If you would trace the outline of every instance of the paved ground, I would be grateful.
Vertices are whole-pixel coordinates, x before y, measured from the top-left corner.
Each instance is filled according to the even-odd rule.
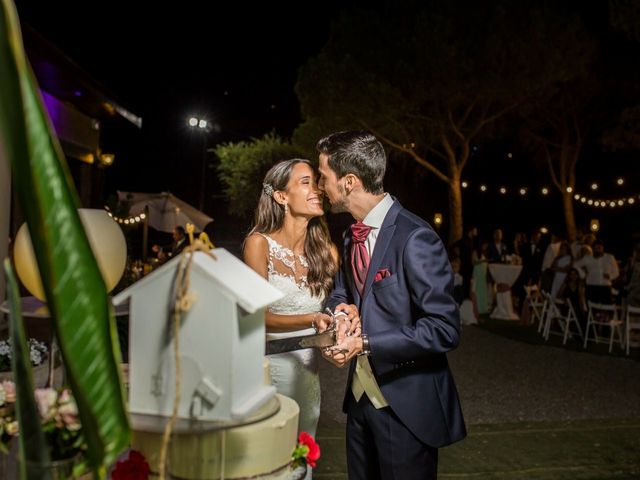
[[[512,340],[477,327],[465,327],[460,348],[448,356],[457,383],[470,435],[464,441],[441,451],[440,477],[462,479],[640,479],[640,362],[620,356],[596,355],[592,353]],[[324,453],[315,475],[319,479],[346,479],[346,463],[344,457],[344,416],[340,411],[346,372],[323,362],[321,369],[322,391],[322,408],[318,437]]]
[[[640,362],[628,358],[599,355],[543,345],[532,345],[496,335],[474,326],[464,327],[461,346],[448,356],[458,388],[467,424],[503,423],[525,421],[558,421],[588,419],[640,418]],[[322,398],[321,425],[331,426],[346,421],[341,411],[341,404],[344,391],[346,369],[339,370],[326,362],[321,362]]]

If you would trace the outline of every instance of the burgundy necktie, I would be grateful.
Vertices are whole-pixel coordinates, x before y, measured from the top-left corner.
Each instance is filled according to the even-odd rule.
[[[365,245],[365,241],[369,233],[373,228],[361,222],[357,222],[351,226],[352,234],[351,263],[356,287],[362,296],[364,283],[365,283],[369,265],[369,254]]]

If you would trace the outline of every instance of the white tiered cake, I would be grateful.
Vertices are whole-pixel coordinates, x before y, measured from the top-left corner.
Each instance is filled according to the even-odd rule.
[[[199,433],[174,434],[169,447],[167,469],[172,479],[207,480],[219,479],[232,480],[248,479],[257,480],[290,480],[303,478],[306,471],[305,466],[294,470],[292,466],[292,453],[296,445],[299,413],[299,407],[293,399],[277,394],[276,401],[280,403],[277,413],[257,422],[231,428]],[[132,448],[141,452],[146,458],[153,473],[157,473],[162,437],[162,433],[151,433],[134,430]],[[269,383],[268,364],[265,358],[265,383]]]

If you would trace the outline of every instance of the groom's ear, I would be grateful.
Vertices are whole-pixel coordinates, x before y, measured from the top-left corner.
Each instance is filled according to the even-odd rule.
[[[347,193],[351,193],[357,185],[361,184],[361,182],[359,178],[355,175],[351,173],[349,173],[344,176],[344,186]]]

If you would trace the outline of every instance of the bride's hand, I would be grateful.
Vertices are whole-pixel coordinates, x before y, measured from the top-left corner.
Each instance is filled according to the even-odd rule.
[[[314,327],[319,334],[327,330],[331,325],[333,320],[330,316],[324,313],[318,312],[313,314],[312,327]]]

